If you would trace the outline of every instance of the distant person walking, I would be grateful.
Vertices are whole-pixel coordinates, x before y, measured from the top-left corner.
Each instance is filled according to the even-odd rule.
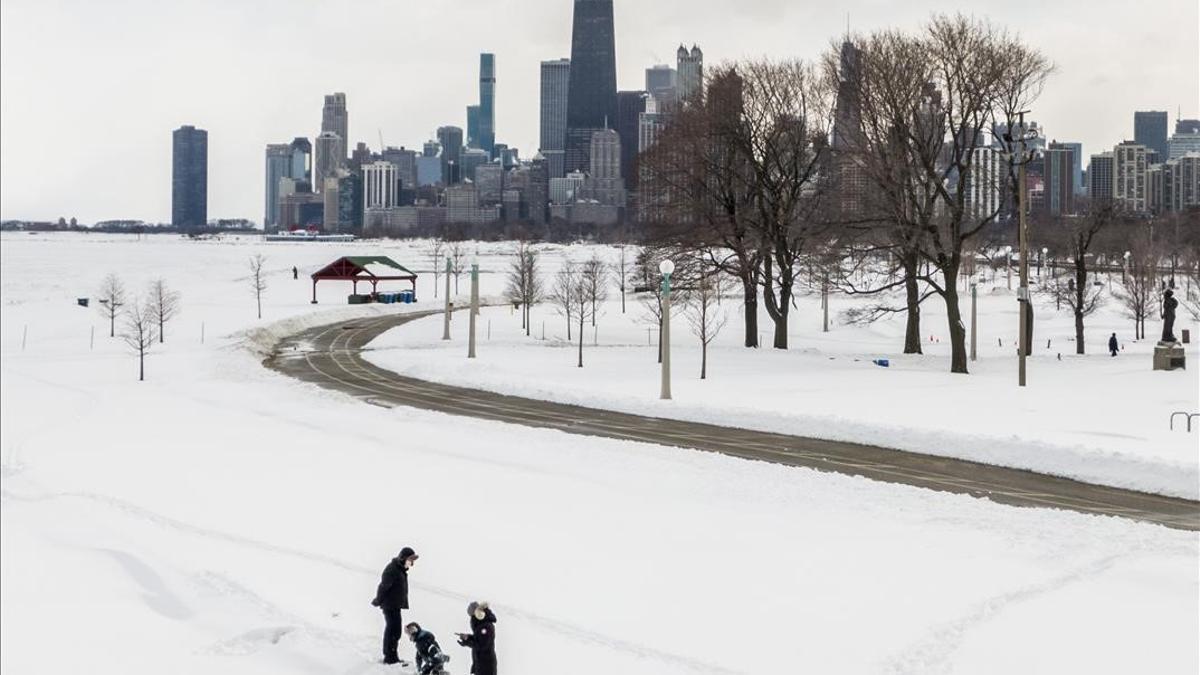
[[[1115,333],[1113,333],[1110,338],[1108,342],[1108,346],[1111,356],[1114,357],[1118,355],[1119,347],[1118,341]]]
[[[471,602],[468,607],[468,613],[470,617],[471,634],[458,634],[458,641],[460,645],[471,648],[472,653],[472,666],[470,671],[471,675],[497,675],[497,661],[495,649],[495,626],[496,618],[486,602]]]
[[[408,609],[408,572],[419,557],[411,547],[404,547],[396,558],[392,559],[383,571],[376,595],[372,602],[374,606],[379,607],[383,613],[385,621],[383,640],[383,651],[384,663],[389,664],[399,663],[397,649],[403,630],[401,610]]]
[[[298,280],[298,268],[295,266],[293,266],[292,271],[294,280]]]

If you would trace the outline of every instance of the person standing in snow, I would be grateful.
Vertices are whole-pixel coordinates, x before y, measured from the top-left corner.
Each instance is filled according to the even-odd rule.
[[[469,647],[472,652],[472,666],[470,671],[471,675],[497,675],[497,661],[495,649],[495,626],[496,618],[486,602],[471,602],[468,607],[468,613],[470,617],[471,634],[458,634],[458,643],[462,646]]]
[[[408,624],[405,629],[416,648],[416,663],[418,675],[440,675],[444,673],[443,664],[449,660],[443,653],[434,635],[430,632],[421,628],[419,624],[415,622]]]
[[[1118,341],[1115,333],[1113,333],[1110,338],[1108,342],[1108,346],[1111,356],[1114,357],[1118,355],[1119,347]]]
[[[372,601],[372,605],[380,608],[384,615],[385,625],[383,640],[383,651],[384,663],[389,664],[399,663],[397,648],[403,629],[401,610],[408,609],[408,572],[419,557],[411,547],[404,547],[396,558],[392,559],[384,569],[375,597]]]
[[[298,268],[294,266],[293,265],[292,271],[294,280],[298,279]]]

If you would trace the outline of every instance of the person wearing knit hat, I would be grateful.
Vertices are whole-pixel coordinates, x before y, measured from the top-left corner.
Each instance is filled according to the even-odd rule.
[[[474,601],[468,604],[468,611],[472,633],[458,633],[458,641],[461,646],[469,647],[472,652],[472,666],[470,671],[472,675],[497,675],[497,659],[495,649],[495,628],[496,616],[485,601]]]
[[[397,556],[390,561],[383,571],[376,595],[371,604],[380,608],[384,615],[385,625],[383,640],[383,660],[385,664],[399,663],[398,652],[398,643],[403,631],[402,610],[409,608],[408,599],[408,572],[419,557],[411,547],[404,547]]]

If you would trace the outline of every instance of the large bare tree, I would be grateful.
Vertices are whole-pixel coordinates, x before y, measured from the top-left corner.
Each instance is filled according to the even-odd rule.
[[[1121,286],[1114,293],[1124,308],[1128,317],[1134,321],[1135,339],[1144,339],[1146,334],[1145,325],[1146,321],[1159,304],[1159,284],[1158,273],[1160,258],[1160,252],[1150,224],[1140,224],[1134,227],[1135,231],[1129,241],[1129,249]]]
[[[1076,354],[1085,354],[1084,330],[1084,319],[1093,313],[1102,305],[1103,289],[1089,281],[1089,259],[1098,235],[1113,222],[1115,215],[1111,203],[1099,201],[1086,208],[1083,216],[1057,218],[1046,224],[1048,243],[1054,244],[1054,250],[1068,260],[1071,266],[1071,276],[1062,276],[1049,272],[1042,286],[1043,292],[1056,300],[1056,305],[1066,304],[1073,314],[1075,332]]]
[[[123,283],[116,274],[110,273],[102,280],[97,299],[99,304],[98,309],[101,314],[110,321],[110,337],[116,337],[116,318],[121,315],[122,309],[126,302],[126,291]]]

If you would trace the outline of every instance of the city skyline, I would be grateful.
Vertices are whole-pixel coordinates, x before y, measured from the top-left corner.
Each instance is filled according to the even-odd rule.
[[[321,103],[330,92],[345,92],[351,117],[343,149],[361,142],[418,148],[441,126],[466,127],[465,107],[478,99],[480,52],[496,53],[504,83],[496,98],[496,140],[532,158],[538,147],[540,62],[570,55],[572,3],[546,2],[521,16],[519,40],[498,40],[504,21],[513,21],[512,3],[469,4],[457,9],[383,6],[338,9],[326,3],[312,3],[310,16],[298,10],[277,26],[267,2],[226,17],[230,9],[194,12],[190,4],[144,11],[142,47],[106,49],[92,59],[96,22],[112,21],[111,8],[100,18],[89,5],[67,3],[51,8],[15,0],[3,8],[4,95],[0,171],[5,188],[0,216],[7,218],[139,218],[167,223],[170,215],[171,130],[187,124],[209,131],[209,218],[261,217],[263,200],[263,148],[299,135],[315,140],[321,127]],[[849,3],[851,31],[865,31],[891,26],[910,30],[934,11],[973,11],[1018,32],[1058,66],[1032,113],[1052,140],[1082,142],[1085,159],[1134,137],[1134,111],[1167,109],[1171,128],[1179,106],[1184,118],[1200,118],[1195,33],[1181,41],[1163,39],[1161,26],[1196,25],[1195,3],[1175,2],[1134,10],[1115,3],[1103,12],[1105,24],[1119,25],[1123,41],[1144,45],[1148,56],[1141,60],[1114,53],[1098,35],[1115,32],[1074,11],[1086,3],[1065,3],[1040,14],[1038,25],[1030,25],[1019,7],[934,2],[918,11],[874,10],[867,22],[869,3]],[[617,89],[641,90],[647,67],[673,63],[678,44],[701,44],[708,63],[758,56],[816,58],[846,31],[844,16],[818,16],[819,8],[796,8],[783,3],[751,2],[717,21],[719,4],[664,2],[651,7],[615,0]],[[330,26],[358,46],[343,52],[300,53],[269,67],[278,54],[233,38],[256,29],[325,35]],[[431,48],[438,36],[414,30],[402,49],[381,50],[365,43],[381,23],[380,12],[405,24],[436,26],[448,19],[464,28],[453,50]],[[185,41],[205,34],[196,30],[179,45],[164,34],[169,23],[185,15],[204,25],[219,15],[229,22],[226,44],[198,59]],[[53,34],[56,54],[33,64],[14,58]],[[238,69],[239,78],[229,78],[222,64],[240,59],[263,67]],[[96,181],[95,175],[120,175],[120,181]],[[145,91],[162,92],[159,97],[143,101]],[[71,169],[64,171],[63,154],[72,157]]]

